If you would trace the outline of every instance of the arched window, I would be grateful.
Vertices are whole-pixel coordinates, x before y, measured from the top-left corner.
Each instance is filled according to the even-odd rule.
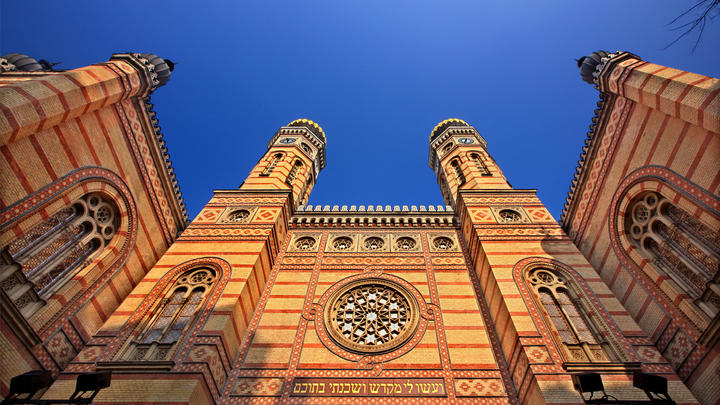
[[[452,166],[455,172],[456,177],[458,181],[458,185],[460,185],[464,184],[466,180],[461,167],[460,168],[460,163],[459,159],[453,159],[451,162],[451,166]]]
[[[491,174],[483,161],[481,157],[478,153],[473,152],[469,155],[471,159],[477,168],[479,172],[483,175],[489,175]]]
[[[272,156],[272,157],[269,164],[268,165],[261,174],[261,176],[268,176],[282,159],[283,157],[283,153],[277,153]]]
[[[131,342],[125,353],[124,357],[129,360],[166,360],[169,356],[174,344],[180,339],[184,332],[192,322],[203,303],[215,279],[215,272],[208,268],[202,267],[183,273],[173,284],[151,313],[150,320],[142,329]]]
[[[608,344],[599,332],[600,328],[593,324],[587,315],[589,311],[578,295],[561,273],[545,268],[535,268],[528,273],[528,280],[543,310],[556,337],[556,341],[566,352],[568,362],[575,363],[610,362],[617,360],[617,356],[613,352]]]
[[[0,274],[3,281],[1,286],[13,300],[17,308],[24,313],[28,311],[25,308],[48,297],[83,267],[93,255],[102,250],[115,235],[120,221],[117,207],[114,202],[105,198],[100,193],[91,193],[80,198],[70,206],[59,211],[30,230],[7,246],[7,252],[13,264],[9,266],[20,270],[20,274]]]
[[[714,317],[720,309],[720,234],[675,205],[669,200],[657,192],[648,192],[640,195],[631,202],[625,218],[626,231],[631,241],[639,250],[646,257],[660,270],[673,280],[690,296],[695,299],[696,304],[710,317]]]
[[[291,186],[296,177],[300,168],[304,165],[302,163],[300,160],[296,160],[287,176],[286,183]]]

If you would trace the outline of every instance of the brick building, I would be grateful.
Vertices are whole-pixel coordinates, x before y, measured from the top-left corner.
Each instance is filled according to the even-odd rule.
[[[55,381],[42,398],[66,398],[74,391],[77,374],[99,370],[113,371],[112,385],[98,394],[97,403],[409,403],[413,402],[584,403],[569,374],[588,372],[601,373],[607,393],[626,400],[647,398],[632,385],[632,373],[638,370],[667,377],[670,396],[679,403],[718,403],[717,286],[720,156],[720,81],[643,62],[633,54],[597,52],[581,61],[581,74],[600,89],[601,102],[559,226],[533,191],[512,188],[489,153],[485,140],[471,125],[459,119],[442,120],[431,132],[429,162],[445,197],[446,206],[307,206],[307,200],[325,162],[326,135],[318,124],[301,118],[269,135],[268,148],[238,190],[219,190],[190,223],[148,97],[168,81],[173,64],[151,54],[114,54],[109,62],[61,72],[21,55],[6,55],[0,62],[0,153],[0,224],[1,270],[0,390],[8,396],[10,378],[30,370],[50,370]]]

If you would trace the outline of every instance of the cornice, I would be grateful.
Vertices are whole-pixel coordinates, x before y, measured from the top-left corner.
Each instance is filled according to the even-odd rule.
[[[449,227],[454,228],[460,225],[454,211],[448,206],[396,206],[354,206],[332,206],[299,206],[291,218],[291,226],[300,227],[314,226],[367,227]]]
[[[454,127],[449,127],[443,132],[430,142],[428,165],[437,173],[437,165],[439,165],[439,161],[437,157],[437,148],[442,144],[450,137],[456,135],[469,135],[476,138],[483,149],[487,149],[487,142],[479,133],[475,128],[470,126],[466,127],[462,126],[452,126]]]

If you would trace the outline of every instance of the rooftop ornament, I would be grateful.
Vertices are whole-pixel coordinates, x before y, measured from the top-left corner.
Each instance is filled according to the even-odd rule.
[[[16,53],[11,53],[1,56],[0,60],[4,67],[0,71],[6,70],[9,71],[20,71],[29,72],[48,71],[53,70],[53,66],[57,64],[49,62],[43,59],[37,60],[27,55]]]
[[[600,50],[590,54],[589,56],[584,56],[576,60],[577,64],[580,69],[580,73],[583,80],[591,85],[595,84],[595,78],[593,74],[596,72],[598,65],[600,65],[602,61],[602,58],[606,58],[611,54],[607,52],[602,50]]]
[[[471,127],[468,123],[463,120],[456,118],[451,118],[444,120],[437,124],[432,131],[430,137],[430,142],[431,142],[446,130],[449,126],[462,126]]]
[[[326,142],[325,134],[322,128],[318,124],[311,120],[302,118],[300,119],[296,119],[285,126],[290,127],[305,127],[324,142]]]

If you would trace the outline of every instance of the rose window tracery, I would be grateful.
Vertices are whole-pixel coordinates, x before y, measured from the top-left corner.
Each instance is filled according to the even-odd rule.
[[[295,245],[297,249],[302,250],[308,250],[312,249],[315,245],[315,239],[311,237],[301,237],[296,241]]]
[[[397,239],[396,244],[397,248],[401,250],[410,250],[414,248],[416,244],[415,240],[409,237],[402,237]]]
[[[519,212],[516,211],[511,209],[504,209],[499,212],[499,215],[502,221],[507,223],[520,222],[522,218]]]
[[[231,222],[240,222],[248,218],[250,214],[249,210],[239,209],[241,210],[237,210],[233,211],[228,215],[227,220]]]
[[[333,247],[338,250],[347,250],[351,248],[353,243],[352,239],[351,239],[347,237],[339,237],[333,240]]]
[[[406,342],[416,329],[419,317],[418,304],[405,288],[391,281],[382,279],[366,279],[350,283],[333,294],[325,308],[325,326],[335,342],[353,351],[374,353],[387,351],[395,348]]]
[[[453,245],[453,241],[449,238],[445,237],[438,237],[433,240],[433,244],[435,248],[442,250],[448,250],[452,248],[454,244]]]
[[[381,249],[384,245],[384,240],[378,237],[371,237],[366,239],[364,243],[364,247],[369,250],[374,250]]]
[[[650,259],[654,265],[666,274],[694,299],[697,305],[709,316],[714,317],[720,309],[720,295],[715,291],[720,290],[716,281],[720,262],[720,234],[680,208],[657,192],[647,192],[634,199],[629,205],[625,220],[625,228],[630,237],[630,242],[634,244],[644,256]]]

